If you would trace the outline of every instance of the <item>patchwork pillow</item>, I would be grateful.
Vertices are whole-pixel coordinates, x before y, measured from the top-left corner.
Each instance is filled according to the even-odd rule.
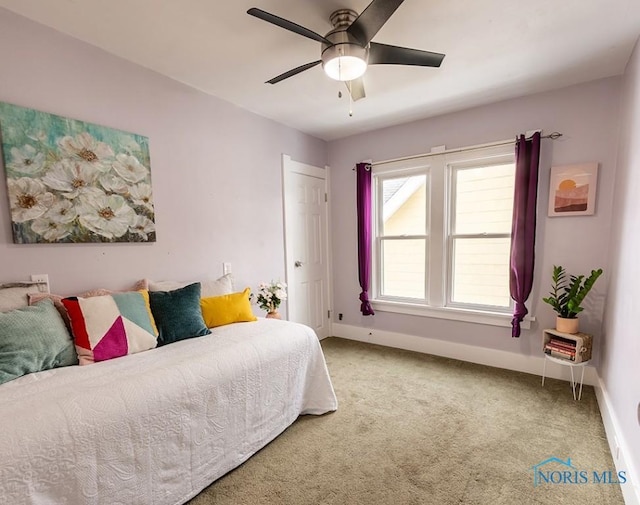
[[[151,310],[159,331],[158,346],[164,345],[188,338],[206,335],[211,333],[204,322],[200,306],[201,287],[200,283],[193,283],[182,288],[169,291],[150,291],[149,295]]]
[[[213,281],[201,281],[201,298],[219,296],[232,293],[234,289],[233,284],[233,278],[232,274],[227,274]],[[139,282],[139,285],[144,285],[145,281],[149,291],[169,291],[179,289],[193,283],[191,282],[165,281],[154,281],[146,279]]]
[[[256,321],[257,319],[252,310],[250,300],[250,288],[246,288],[243,292],[234,293],[221,296],[201,298],[200,305],[204,320],[207,327],[211,328],[238,322],[245,322]]]
[[[147,291],[137,291],[90,297],[74,297],[64,298],[62,302],[69,316],[80,365],[85,365],[151,349],[157,346],[157,330],[151,312]]]
[[[62,301],[65,296],[49,293],[36,292],[28,294],[28,304],[33,305],[44,299],[50,299],[58,310],[70,332],[71,330],[71,322]],[[85,298],[108,295],[119,292],[140,291],[147,288],[138,288],[134,287],[130,289],[122,291],[115,291],[103,288],[99,288],[90,290],[77,295],[77,297]]]
[[[65,366],[74,365],[78,363],[72,340],[61,317],[50,300],[45,300],[33,306],[29,306],[0,314],[0,384],[4,383],[29,373]]]

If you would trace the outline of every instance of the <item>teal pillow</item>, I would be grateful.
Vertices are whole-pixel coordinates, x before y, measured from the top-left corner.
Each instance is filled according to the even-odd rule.
[[[158,346],[164,345],[188,338],[206,335],[211,333],[204,322],[200,306],[201,283],[194,283],[172,291],[149,291],[149,298],[151,310],[159,332]]]
[[[51,300],[45,299],[32,306],[22,308],[0,314],[0,384],[7,382],[27,374],[63,366],[75,365],[78,363],[77,356],[71,337],[63,320]]]

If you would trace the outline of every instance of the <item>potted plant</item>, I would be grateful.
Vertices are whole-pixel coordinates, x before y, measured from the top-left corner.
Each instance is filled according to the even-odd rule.
[[[583,275],[577,276],[571,275],[567,281],[565,268],[561,266],[554,266],[552,277],[552,289],[549,297],[544,297],[542,300],[552,306],[554,310],[558,315],[556,321],[556,330],[566,333],[578,333],[578,314],[584,309],[581,305],[587,295],[592,288],[599,276],[603,273],[603,269],[593,270],[587,278]]]

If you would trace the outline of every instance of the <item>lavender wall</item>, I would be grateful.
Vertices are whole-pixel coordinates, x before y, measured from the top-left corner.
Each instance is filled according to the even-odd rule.
[[[92,287],[122,288],[142,277],[170,279],[216,278],[222,274],[222,261],[231,262],[238,284],[255,286],[259,281],[284,276],[284,259],[281,182],[281,153],[287,153],[297,160],[319,166],[326,166],[326,146],[324,142],[245,111],[0,8],[0,100],[23,106],[141,134],[150,138],[152,179],[157,223],[157,243],[151,244],[13,245],[5,180],[0,181],[0,282],[24,279],[31,273],[49,273],[53,291],[65,294]]]
[[[608,275],[607,253],[615,170],[619,91],[620,82],[616,77],[565,89],[497,103],[435,118],[397,126],[351,137],[329,143],[329,163],[331,167],[334,312],[344,314],[344,324],[439,339],[531,355],[540,353],[540,329],[555,326],[555,315],[549,306],[539,301],[548,291],[552,266],[561,263],[569,272],[582,273],[601,266]],[[546,132],[561,131],[564,135],[560,141],[544,140],[541,158],[539,212],[535,282],[531,298],[531,313],[538,319],[530,331],[523,331],[521,339],[512,339],[508,328],[397,314],[379,311],[375,316],[364,317],[359,314],[355,198],[355,176],[352,168],[356,162],[367,159],[382,160],[429,152],[432,146],[445,145],[452,148],[514,138],[516,134],[541,127]],[[549,176],[550,166],[591,161],[600,162],[596,215],[587,217],[547,218]],[[581,319],[581,329],[599,336],[607,281],[604,277],[589,296],[588,308]]]
[[[612,221],[610,282],[606,306],[604,327],[606,338],[602,356],[600,374],[626,448],[627,463],[633,465],[638,477],[640,470],[640,374],[637,369],[640,362],[640,343],[638,321],[640,310],[640,299],[637,292],[640,281],[640,238],[638,220],[640,213],[640,145],[638,141],[640,137],[640,48],[637,44],[625,74],[622,98],[622,117],[619,138],[620,139]],[[640,493],[640,486],[636,480],[636,493]]]
[[[344,313],[343,323],[511,351],[529,355],[539,353],[540,328],[553,326],[554,312],[538,300],[547,291],[552,264],[564,264],[571,272],[587,272],[594,267],[605,267],[606,276],[597,284],[581,327],[600,336],[605,293],[609,292],[604,329],[606,337],[600,373],[630,448],[640,448],[636,403],[640,395],[640,381],[630,381],[640,360],[635,315],[640,312],[640,303],[633,296],[640,281],[638,222],[640,174],[631,168],[640,164],[640,147],[632,141],[640,135],[640,51],[637,47],[624,79],[623,116],[619,148],[617,152],[619,79],[609,79],[363,134],[327,144],[192,89],[0,8],[0,100],[145,135],[150,141],[158,242],[154,244],[18,245],[12,244],[5,180],[0,177],[0,282],[23,279],[32,273],[49,273],[54,292],[66,294],[98,286],[120,288],[141,277],[176,279],[214,278],[220,275],[222,261],[231,262],[239,284],[248,285],[284,275],[280,156],[283,151],[297,160],[320,166],[331,164],[334,313]],[[356,255],[355,180],[351,167],[363,159],[381,160],[426,152],[441,143],[450,148],[505,139],[534,128],[565,133],[561,141],[544,141],[541,164],[537,269],[531,308],[538,322],[518,340],[509,338],[511,329],[380,312],[365,319],[359,313]],[[588,161],[600,162],[599,190],[596,216],[576,218],[546,218],[549,166]],[[614,182],[616,154],[619,162],[615,193]],[[636,469],[640,467],[639,450],[634,451]],[[608,246],[612,243],[611,266],[608,262]],[[613,222],[611,241],[607,240]]]

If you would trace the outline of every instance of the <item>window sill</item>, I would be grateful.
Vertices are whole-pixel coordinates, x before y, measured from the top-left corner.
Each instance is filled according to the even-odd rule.
[[[443,319],[506,327],[511,327],[512,315],[506,313],[482,311],[447,307],[432,307],[419,304],[414,304],[403,302],[395,302],[383,300],[372,300],[372,305],[375,310],[383,312],[389,312]],[[532,321],[535,321],[535,317],[526,316],[521,325],[521,329],[530,329]]]

